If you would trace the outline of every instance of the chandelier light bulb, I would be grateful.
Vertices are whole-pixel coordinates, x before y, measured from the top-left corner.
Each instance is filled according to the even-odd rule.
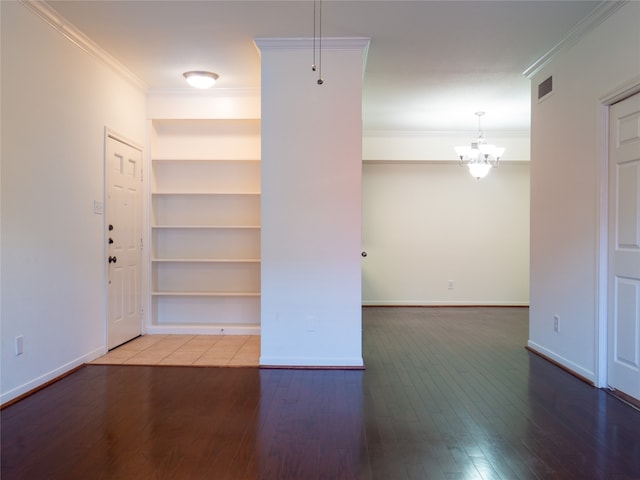
[[[470,174],[474,177],[478,179],[484,178],[489,172],[492,166],[488,163],[476,162],[478,163],[469,163],[468,166]]]

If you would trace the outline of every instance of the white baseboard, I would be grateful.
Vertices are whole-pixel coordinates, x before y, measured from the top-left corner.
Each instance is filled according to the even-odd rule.
[[[0,405],[10,401],[39,387],[61,376],[77,367],[93,360],[106,353],[106,348],[102,346],[88,353],[31,380],[0,395]]]
[[[260,335],[260,325],[239,325],[230,324],[226,325],[146,325],[146,334],[163,334],[186,335]]]
[[[528,347],[536,352],[545,356],[574,373],[594,383],[595,385],[595,372],[587,369],[548,349],[530,340],[527,343]]]
[[[364,362],[362,357],[278,357],[260,356],[260,366],[281,367],[310,368],[333,368],[337,369],[342,368],[364,368]]]

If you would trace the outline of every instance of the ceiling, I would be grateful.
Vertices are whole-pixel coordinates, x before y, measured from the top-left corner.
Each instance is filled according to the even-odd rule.
[[[485,111],[483,130],[528,131],[530,123],[530,83],[522,72],[559,43],[569,31],[599,5],[600,1],[551,1],[547,0],[481,1],[323,0],[322,5],[322,37],[370,37],[363,89],[363,127],[365,131],[426,132],[450,132],[476,130],[477,124],[476,111]],[[252,40],[257,37],[313,37],[313,0],[146,1],[65,1],[49,0],[48,5],[115,58],[153,90],[187,89],[182,73],[188,70],[212,70],[221,75],[215,89],[260,89],[260,55]],[[330,81],[331,72],[325,68],[322,73],[325,81]]]

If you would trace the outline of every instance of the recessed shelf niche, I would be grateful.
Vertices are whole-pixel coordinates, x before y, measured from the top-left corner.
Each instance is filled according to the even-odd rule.
[[[259,334],[260,329],[260,123],[258,119],[234,120],[153,120],[152,125],[151,198],[151,302],[152,314],[148,332],[185,333]]]

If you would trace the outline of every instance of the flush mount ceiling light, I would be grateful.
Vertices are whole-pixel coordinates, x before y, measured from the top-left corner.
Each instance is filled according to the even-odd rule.
[[[471,146],[458,146],[454,147],[456,152],[460,159],[460,164],[468,166],[470,174],[478,179],[483,178],[487,175],[492,166],[498,167],[500,159],[506,149],[487,143],[481,127],[481,118],[486,112],[474,112],[478,117],[478,125],[479,133],[477,139],[471,142]]]
[[[213,86],[219,77],[219,75],[213,72],[203,71],[188,71],[183,74],[187,82],[192,86],[196,88],[203,89],[209,88]]]

